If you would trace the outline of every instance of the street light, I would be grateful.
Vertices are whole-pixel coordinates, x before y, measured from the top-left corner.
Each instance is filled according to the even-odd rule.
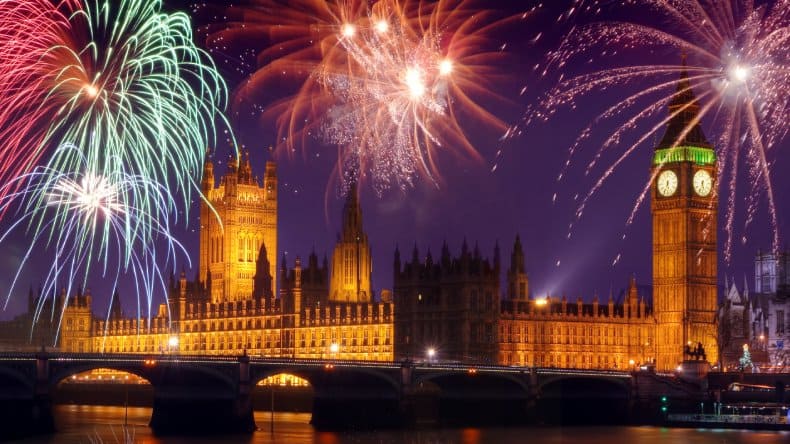
[[[432,362],[436,353],[436,350],[432,347],[431,347],[427,349],[427,355],[429,362]]]
[[[178,349],[179,344],[179,340],[177,336],[170,336],[168,340],[168,349],[170,353],[172,353]]]
[[[332,359],[335,359],[336,356],[339,351],[339,344],[337,343],[331,343],[329,349],[331,356]]]

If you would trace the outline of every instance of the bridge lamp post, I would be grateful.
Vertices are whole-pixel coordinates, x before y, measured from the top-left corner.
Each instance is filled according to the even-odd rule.
[[[429,363],[430,362],[433,362],[436,352],[435,348],[431,347],[429,348],[428,348],[426,353],[428,358]]]
[[[338,353],[340,348],[338,343],[331,343],[329,348],[330,354],[331,359],[335,360]]]
[[[169,337],[168,342],[168,349],[170,353],[171,354],[178,351],[179,342],[179,338],[174,335]]]

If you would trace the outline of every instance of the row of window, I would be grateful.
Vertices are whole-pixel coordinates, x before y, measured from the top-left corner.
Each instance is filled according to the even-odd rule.
[[[556,343],[590,345],[616,345],[637,344],[647,344],[652,343],[651,338],[638,329],[638,335],[625,336],[623,328],[611,327],[577,326],[548,326],[544,324],[521,326],[510,324],[500,325],[500,336],[505,342],[526,343],[532,342],[545,343]]]
[[[114,340],[104,341],[100,339],[95,341],[94,349],[108,353],[122,353],[126,352],[139,353],[153,353],[169,351],[190,352],[213,351],[240,351],[247,350],[255,355],[255,350],[268,350],[282,348],[294,348],[294,341],[276,336],[263,338],[223,337],[196,337],[186,338],[176,346],[170,346],[165,340],[152,341],[154,340],[134,341]],[[327,339],[320,341],[297,341],[298,347],[297,352],[309,353],[315,350],[328,350],[332,344],[337,344],[344,353],[353,353],[365,351],[377,353],[388,351],[392,345],[389,338],[381,340],[374,338],[371,342],[366,338],[360,341],[344,339],[336,342]],[[74,341],[69,347],[76,347],[76,352],[86,352],[84,341]],[[309,347],[314,350],[301,350]]]
[[[568,353],[543,353],[533,354],[519,353],[517,354],[505,353],[503,357],[503,365],[515,365],[545,367],[575,368],[586,369],[625,369],[630,366],[624,357],[620,355],[593,354],[589,353],[580,354]]]
[[[238,239],[238,262],[254,262],[257,258],[261,246],[263,242],[260,233],[256,236],[252,234],[240,233]]]

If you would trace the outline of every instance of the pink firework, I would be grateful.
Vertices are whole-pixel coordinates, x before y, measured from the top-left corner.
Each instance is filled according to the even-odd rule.
[[[46,121],[56,115],[55,102],[46,100],[51,90],[49,82],[51,78],[40,75],[44,72],[52,72],[49,68],[58,55],[60,46],[70,33],[69,15],[79,7],[75,0],[65,0],[57,3],[47,0],[2,0],[0,4],[0,139],[4,143],[0,150],[0,182],[6,183],[30,171],[42,156],[41,143],[46,136]],[[4,187],[0,192],[0,200],[15,190]]]
[[[562,180],[573,160],[588,145],[603,121],[623,122],[608,135],[586,165],[585,174],[596,174],[604,155],[614,155],[616,160],[604,166],[596,182],[581,200],[576,212],[576,221],[581,217],[589,200],[626,159],[638,149],[653,142],[673,116],[666,111],[674,96],[694,91],[700,112],[680,133],[685,134],[701,121],[714,138],[719,167],[719,195],[727,195],[725,261],[731,260],[739,171],[748,171],[744,231],[752,221],[763,196],[766,202],[773,231],[773,249],[778,249],[779,237],[774,193],[770,173],[771,155],[787,135],[788,110],[787,91],[790,81],[790,1],[782,0],[758,6],[747,0],[717,1],[693,0],[633,0],[626,4],[661,26],[624,21],[612,22],[600,21],[574,26],[557,50],[550,53],[541,75],[557,70],[563,72],[582,63],[602,63],[613,57],[628,60],[627,51],[639,50],[642,60],[648,57],[653,61],[661,54],[684,54],[682,63],[652,64],[629,64],[574,76],[560,82],[539,105],[526,114],[524,125],[548,119],[562,107],[576,108],[577,99],[604,92],[611,95],[630,86],[638,88],[636,92],[614,103],[595,118],[580,134],[570,149],[568,160],[558,178]],[[588,2],[581,0],[574,2],[574,9],[560,17],[560,21],[587,11],[596,16],[611,2]],[[630,224],[651,188],[652,176],[637,199],[626,224]],[[682,91],[677,88],[680,75],[689,78]]]

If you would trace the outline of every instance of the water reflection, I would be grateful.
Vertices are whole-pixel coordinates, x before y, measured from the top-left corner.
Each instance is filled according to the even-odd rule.
[[[364,444],[387,444],[391,443],[426,444],[460,443],[469,444],[498,443],[552,443],[615,444],[635,443],[646,444],[766,444],[790,442],[790,432],[695,429],[673,429],[654,427],[577,427],[483,428],[330,432],[315,431],[309,423],[310,413],[276,413],[273,435],[270,431],[270,417],[268,412],[255,412],[255,419],[260,429],[251,435],[226,436],[154,437],[147,425],[151,415],[151,408],[95,406],[64,405],[55,407],[59,431],[54,435],[20,441],[27,443],[86,443],[95,442],[123,444],[123,425],[126,420],[135,443],[151,444],[210,443],[242,443],[259,444],[280,443],[297,444],[306,443],[329,444],[353,443]]]

